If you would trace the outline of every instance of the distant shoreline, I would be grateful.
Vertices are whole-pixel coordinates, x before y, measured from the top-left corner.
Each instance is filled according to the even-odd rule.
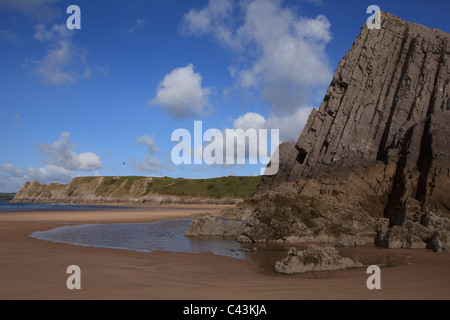
[[[10,200],[5,202],[13,203],[40,204],[51,204],[74,205],[99,206],[108,206],[145,208],[149,207],[172,206],[194,206],[198,205],[213,206],[223,206],[227,207],[234,206],[245,200],[242,199],[183,199],[178,202],[138,202],[128,201],[130,202],[122,201],[117,202],[111,201],[106,202],[98,201],[78,201],[74,200],[66,201],[30,201],[24,200],[16,201]]]

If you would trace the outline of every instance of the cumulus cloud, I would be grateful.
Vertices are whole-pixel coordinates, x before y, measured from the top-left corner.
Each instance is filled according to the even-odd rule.
[[[234,129],[239,129],[239,128],[244,130],[251,129],[256,129],[254,130],[263,129],[265,126],[267,121],[266,120],[263,116],[257,113],[251,112],[250,112],[238,117],[235,121],[234,119],[233,125]]]
[[[99,169],[103,167],[99,156],[90,152],[78,154],[72,150],[76,145],[69,141],[70,133],[68,132],[63,132],[60,136],[59,140],[51,144],[39,144],[38,149],[43,153],[50,157],[43,161],[48,165],[53,165],[68,170],[74,170],[89,171]]]
[[[34,72],[40,76],[43,83],[60,85],[65,84],[72,84],[80,77],[80,73],[72,66],[77,62],[83,59],[84,53],[74,45],[71,39],[73,35],[73,30],[69,30],[65,25],[54,25],[50,28],[48,30],[44,24],[39,24],[35,26],[35,31],[34,38],[42,43],[47,43],[48,45],[45,56],[40,61],[34,61]]]
[[[21,170],[15,167],[13,164],[9,163],[5,163],[5,164],[0,165],[0,172],[8,173],[9,174],[13,177],[19,177],[23,176],[24,172]]]
[[[186,34],[199,36],[200,35],[209,34],[213,30],[212,36],[216,38],[219,42],[232,47],[237,47],[240,45],[233,36],[233,32],[228,26],[231,21],[231,16],[234,10],[234,4],[232,0],[210,0],[208,6],[200,10],[194,9],[189,10],[189,12],[185,14],[182,23],[182,32]]]
[[[155,134],[151,136],[144,135],[135,137],[135,145],[140,146],[147,146],[147,153],[145,158],[142,162],[135,159],[130,160],[132,166],[136,171],[151,174],[161,174],[161,170],[172,170],[172,168],[166,165],[157,158],[153,156],[159,149],[155,141]]]
[[[280,137],[281,141],[297,141],[298,138],[306,123],[312,108],[299,108],[290,115],[271,115],[267,118],[257,113],[250,112],[243,115],[234,120],[233,125],[234,129],[242,128],[244,130],[252,128],[257,130],[260,129],[278,129],[280,132]]]
[[[69,170],[53,165],[48,165],[44,168],[38,168],[28,167],[22,170],[9,163],[0,165],[0,192],[17,192],[23,185],[27,181],[38,181],[45,184],[49,184],[55,182],[65,184],[70,182],[75,175]]]
[[[34,26],[34,39],[42,43],[46,49],[44,57],[36,61],[30,60],[34,73],[40,76],[42,82],[46,84],[61,85],[72,84],[81,79],[90,78],[95,71],[107,76],[109,71],[107,67],[95,66],[91,66],[87,64],[88,49],[75,44],[72,38],[77,30],[69,30],[65,24],[53,24],[50,28],[41,23]]]
[[[70,30],[69,30],[65,24],[54,24],[51,28],[47,29],[45,24],[41,23],[34,26],[35,34],[34,32],[33,38],[42,42],[48,42],[53,40],[57,40],[70,39],[74,33]]]
[[[253,0],[237,4],[230,0],[221,5],[219,0],[210,0],[207,6],[201,10],[193,9],[186,13],[183,20],[183,29],[186,33],[198,35],[210,34],[222,44],[232,49],[239,58],[240,64],[230,68],[231,74],[236,80],[236,86],[246,91],[252,89],[259,93],[262,98],[270,104],[271,110],[277,113],[289,114],[305,106],[313,88],[324,85],[328,85],[333,74],[325,50],[326,44],[331,40],[330,23],[326,17],[322,15],[312,18],[302,17],[292,8],[282,6],[282,1],[270,0]],[[231,15],[234,9],[239,11],[238,15]]]
[[[66,183],[70,182],[74,175],[71,171],[64,168],[59,167],[55,165],[48,165],[44,168],[35,168],[29,167],[25,169],[26,177],[29,180],[33,180],[39,181],[42,183],[48,184],[54,182]]]
[[[5,163],[0,166],[0,192],[18,192],[25,182],[26,181],[38,181],[45,184],[49,184],[54,182],[66,184],[70,182],[74,176],[72,171],[52,165],[48,165],[44,168],[35,168],[29,167],[22,170],[10,163]]]
[[[190,64],[185,67],[181,67],[173,70],[168,74],[164,78],[158,86],[156,97],[147,103],[150,105],[155,105],[159,106],[174,118],[179,120],[198,115],[203,115],[207,114],[211,111],[212,107],[209,102],[210,88],[202,88],[202,76],[198,73],[194,73],[194,65]]]
[[[155,133],[153,136],[149,136],[145,135],[141,136],[137,136],[135,139],[135,144],[138,145],[142,145],[147,146],[149,155],[150,154],[153,154],[157,152],[158,150],[157,143],[156,145],[155,138]]]
[[[232,137],[227,135],[228,129],[221,133],[223,138],[221,153],[226,156],[225,163],[222,167],[227,169],[230,165],[241,164],[247,164],[266,165],[269,160],[271,155],[277,155],[274,154],[280,142],[289,141],[297,141],[300,134],[304,127],[312,108],[299,108],[291,115],[271,115],[267,118],[258,113],[250,112],[238,117],[233,121],[232,130],[238,138],[231,141],[231,145],[228,139]],[[234,148],[233,157],[228,156],[230,147]],[[205,143],[206,144],[200,147],[204,150],[210,143]],[[267,136],[260,135],[265,129],[267,133]],[[264,170],[265,166],[260,168]]]
[[[41,144],[37,146],[42,153],[49,156],[44,162],[45,167],[27,167],[24,169],[17,168],[13,163],[5,163],[0,165],[0,192],[17,192],[23,185],[27,181],[38,181],[45,184],[49,184],[55,182],[65,184],[70,182],[75,176],[74,170],[89,171],[102,168],[101,160],[99,156],[90,152],[78,154],[72,150],[76,145],[69,141],[70,133],[65,131],[57,141],[51,144]]]

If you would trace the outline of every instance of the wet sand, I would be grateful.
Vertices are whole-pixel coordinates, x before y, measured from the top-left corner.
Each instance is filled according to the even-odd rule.
[[[450,253],[436,253],[426,250],[355,248],[354,253],[362,255],[386,254],[402,262],[394,267],[381,267],[381,290],[370,290],[365,286],[368,275],[365,268],[321,273],[308,276],[289,276],[275,275],[255,262],[214,255],[209,253],[199,254],[158,252],[148,253],[111,249],[85,247],[42,241],[28,237],[32,232],[47,230],[58,226],[62,223],[138,223],[151,222],[163,219],[176,219],[186,217],[194,213],[207,212],[218,215],[222,206],[174,206],[173,210],[155,211],[150,207],[137,210],[79,211],[61,212],[26,212],[0,213],[0,299],[96,299],[203,300],[258,300],[353,299],[357,300],[376,299],[450,299]],[[68,265],[78,265],[81,270],[81,290],[68,290],[66,286]]]

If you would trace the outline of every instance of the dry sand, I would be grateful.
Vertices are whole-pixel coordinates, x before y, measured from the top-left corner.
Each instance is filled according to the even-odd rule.
[[[381,268],[381,290],[370,290],[365,286],[368,275],[365,268],[332,272],[315,278],[273,275],[263,272],[255,262],[208,254],[168,253],[164,252],[144,253],[121,250],[85,247],[47,242],[28,237],[32,232],[47,230],[60,225],[56,223],[131,223],[150,222],[162,219],[174,219],[188,216],[193,213],[204,212],[219,214],[220,206],[185,206],[182,211],[178,205],[175,210],[158,212],[148,208],[137,210],[118,210],[83,212],[28,212],[0,213],[0,299],[113,299],[192,300],[286,300],[321,299],[450,299],[450,253],[433,253],[427,250],[390,250],[367,248],[357,249],[362,253],[370,254],[383,252],[404,259],[406,263],[393,267]],[[69,265],[78,265],[81,269],[81,290],[68,290],[66,286],[67,277],[66,270]]]

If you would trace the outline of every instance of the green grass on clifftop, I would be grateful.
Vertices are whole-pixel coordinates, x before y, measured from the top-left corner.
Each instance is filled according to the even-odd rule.
[[[261,178],[259,177],[239,177],[229,176],[231,177],[226,177],[207,179],[177,179],[165,177],[166,178],[153,178],[152,183],[148,185],[148,190],[153,193],[168,195],[173,195],[187,197],[214,198],[218,199],[235,198],[245,199],[252,197],[253,194]]]
[[[168,195],[184,197],[197,198],[230,199],[244,199],[251,198],[261,178],[258,176],[242,176],[238,177],[234,176],[206,179],[190,179],[163,177],[154,177],[150,179],[146,177],[132,176],[126,176],[122,177],[103,177],[101,184],[95,186],[95,195],[100,196],[114,195],[117,196],[134,196],[138,197],[149,193],[163,195]],[[83,185],[87,188],[89,184],[94,183],[100,177],[80,177],[74,179],[70,185],[76,187]]]

